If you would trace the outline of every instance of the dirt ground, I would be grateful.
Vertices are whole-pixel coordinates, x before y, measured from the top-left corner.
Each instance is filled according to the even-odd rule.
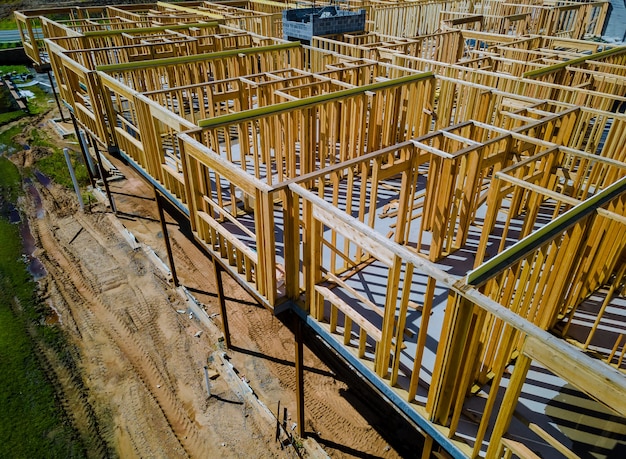
[[[40,280],[42,294],[52,310],[50,322],[57,322],[67,332],[72,348],[71,360],[50,355],[66,408],[89,446],[91,456],[150,457],[247,458],[297,457],[296,449],[275,442],[275,421],[270,412],[276,413],[278,403],[289,410],[288,431],[295,417],[294,335],[282,321],[257,304],[225,273],[224,282],[233,346],[223,355],[218,327],[201,322],[151,255],[152,250],[167,264],[165,245],[152,189],[127,165],[112,159],[126,179],[110,182],[119,217],[99,203],[81,213],[74,194],[56,185],[31,184],[37,189],[25,202],[39,257],[49,274]],[[350,373],[330,361],[331,369],[309,350],[305,348],[305,379],[306,429],[331,457],[419,457],[419,435],[382,403],[375,403],[371,393],[351,379]],[[212,265],[187,234],[174,212],[165,214],[180,283],[189,290],[216,325],[221,325]],[[13,158],[18,164],[30,164],[32,151],[24,151]],[[204,366],[211,377],[211,397],[207,394]],[[123,234],[125,227],[138,241],[131,245]],[[39,194],[44,212],[36,211]],[[318,350],[314,337],[308,336],[309,342]]]

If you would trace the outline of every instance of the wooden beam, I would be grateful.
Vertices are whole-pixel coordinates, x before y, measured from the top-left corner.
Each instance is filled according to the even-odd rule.
[[[566,212],[541,228],[494,257],[490,260],[467,274],[467,281],[469,285],[479,286],[502,270],[516,262],[548,240],[560,234],[566,229],[578,222],[581,218],[592,213],[616,197],[626,193],[626,176],[607,188]]]
[[[157,2],[157,6],[182,12],[191,14],[195,14],[201,16],[205,16],[214,19],[224,19],[224,15],[212,13],[205,11],[180,5],[164,2]]]
[[[86,31],[82,33],[83,36],[88,37],[97,37],[117,35],[128,34],[140,34],[145,35],[168,30],[183,30],[191,28],[198,28],[202,29],[207,28],[215,28],[219,26],[219,22],[207,22],[203,23],[174,24],[162,26],[146,27],[133,28],[111,29],[95,31]],[[191,35],[190,38],[194,38]]]
[[[198,126],[203,128],[220,126],[248,120],[257,119],[278,113],[291,111],[317,105],[327,101],[344,99],[356,95],[403,85],[414,82],[434,78],[432,72],[426,72],[375,83],[367,85],[323,94],[298,100],[285,102],[268,106],[202,120],[197,121]]]
[[[274,45],[223,51],[201,54],[140,61],[129,63],[102,65],[95,69],[104,72],[114,72],[131,70],[143,68],[160,67],[197,62],[215,60],[220,60],[229,57],[240,55],[244,55],[289,49],[300,48],[300,42],[291,42]]]
[[[624,384],[618,385],[609,375],[609,367],[602,371],[587,365],[579,359],[573,359],[561,349],[550,346],[535,337],[528,337],[523,350],[524,354],[531,358],[540,362],[557,375],[575,386],[582,391],[623,417],[626,417],[626,399],[624,395]],[[622,380],[626,378],[622,374]]]
[[[522,353],[518,358],[506,390],[491,436],[489,445],[486,454],[486,458],[491,459],[498,457],[497,453],[498,447],[503,436],[507,432],[514,412],[524,383],[531,364],[532,360]]]
[[[569,66],[573,66],[578,65],[587,61],[592,61],[619,54],[626,53],[626,46],[621,46],[588,55],[558,63],[553,65],[541,68],[526,72],[521,76],[524,78],[528,78],[532,79],[561,70]]]

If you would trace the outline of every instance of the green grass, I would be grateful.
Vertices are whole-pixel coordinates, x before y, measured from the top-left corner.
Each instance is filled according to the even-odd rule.
[[[0,43],[0,49],[10,49],[15,48],[22,47],[22,43],[21,41],[17,41],[15,42],[6,42]]]
[[[35,85],[25,88],[33,93],[34,97],[28,98],[27,103],[29,113],[19,110],[12,111],[10,112],[0,113],[0,126],[24,117],[31,115],[40,115],[51,109],[53,106],[49,101],[53,100],[53,96],[45,91],[37,85]],[[20,65],[13,65],[11,66],[0,66],[0,74],[16,72],[19,74],[29,73],[30,71],[26,66]]]
[[[8,112],[4,113],[0,113],[0,126],[22,118],[28,115],[28,114],[21,110],[17,110],[17,111]]]
[[[35,97],[27,99],[27,104],[31,115],[39,115],[44,113],[51,109],[53,105],[48,102],[53,99],[54,95],[49,94],[38,86],[34,85],[27,88],[23,88],[31,91]]]
[[[14,152],[22,149],[21,145],[14,142],[14,137],[22,131],[24,127],[24,124],[16,124],[10,128],[0,131],[0,150],[6,151],[10,154]]]
[[[30,146],[35,146],[48,147],[52,153],[37,161],[35,165],[40,171],[54,181],[68,188],[72,188],[73,186],[63,151],[47,138],[43,132],[35,129],[30,134]],[[74,151],[70,150],[70,155],[79,185],[86,186],[89,184],[89,178],[87,170],[79,153]]]
[[[29,68],[23,65],[3,65],[1,66],[0,67],[0,73],[4,74],[8,73],[17,72],[18,74],[27,73],[29,72]]]
[[[46,325],[42,325],[42,307],[36,296],[36,285],[32,280],[21,257],[22,249],[19,227],[0,215],[0,313],[0,407],[0,457],[15,458],[57,458],[84,457],[85,452],[76,432],[67,422],[57,404],[55,393],[37,357],[38,351],[31,340],[29,332],[41,335],[44,340],[59,340],[59,332]],[[0,157],[0,190],[5,201],[15,201],[20,191],[20,179],[18,171],[8,159]]]
[[[12,203],[16,202],[21,189],[21,181],[18,169],[8,160],[6,158],[0,157],[0,202],[5,201]],[[0,139],[4,139],[4,136],[10,133],[13,129],[18,129],[19,125],[9,130],[0,134]]]
[[[10,30],[17,29],[17,25],[12,15],[9,17],[0,19],[0,30]],[[9,3],[7,2],[5,1],[5,3]]]

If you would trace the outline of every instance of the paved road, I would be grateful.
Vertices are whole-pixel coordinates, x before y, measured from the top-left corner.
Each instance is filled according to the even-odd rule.
[[[21,39],[18,29],[12,30],[0,30],[0,43],[17,42],[21,41]],[[33,29],[35,34],[41,33],[41,29]]]
[[[626,9],[624,0],[611,0],[611,10],[608,23],[604,32],[604,38],[610,41],[616,40],[617,41],[626,41]]]
[[[0,43],[12,42],[21,41],[21,38],[18,30],[0,30]]]

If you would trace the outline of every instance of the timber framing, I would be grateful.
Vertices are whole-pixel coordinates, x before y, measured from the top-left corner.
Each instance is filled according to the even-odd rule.
[[[86,8],[73,7],[15,13],[26,51],[36,65],[54,70],[62,100],[95,148],[123,157],[189,220],[196,240],[213,259],[219,276],[224,269],[275,314],[290,309],[420,427],[426,438],[425,458],[436,449],[455,457],[610,456],[626,446],[626,147],[626,47],[587,40],[600,34],[608,12],[608,2],[521,2],[439,0],[407,2],[349,1],[346,8],[367,10],[366,32],[313,37],[310,47],[282,40],[281,12],[296,5],[268,0],[168,3]],[[569,420],[582,404],[588,417]]]

